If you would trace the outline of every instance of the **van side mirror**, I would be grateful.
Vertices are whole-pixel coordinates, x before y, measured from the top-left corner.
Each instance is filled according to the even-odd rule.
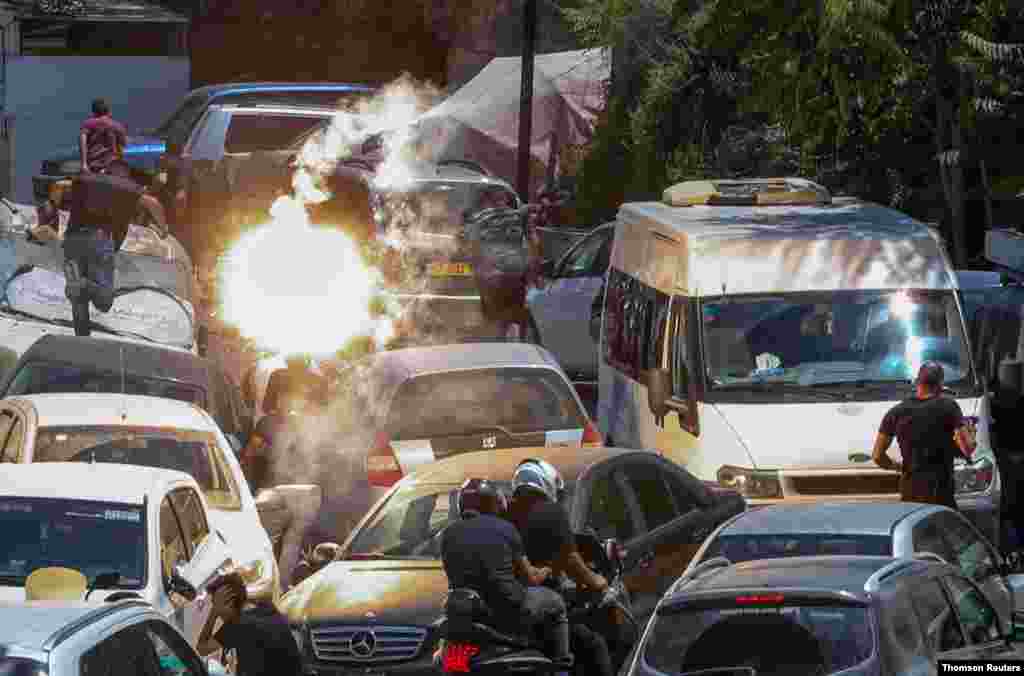
[[[198,596],[198,591],[185,577],[184,567],[179,564],[174,569],[167,582],[168,590],[181,596],[191,602]]]
[[[540,268],[540,274],[545,277],[550,278],[554,276],[556,264],[556,261],[550,259],[546,259],[542,261]]]
[[[661,425],[669,411],[668,400],[671,394],[671,375],[667,369],[651,369],[643,373],[643,381],[647,388],[649,409],[654,416],[657,424]]]
[[[1017,360],[1005,360],[999,365],[998,372],[998,384],[1002,394],[1010,394],[1018,396],[1024,396],[1024,362]]]

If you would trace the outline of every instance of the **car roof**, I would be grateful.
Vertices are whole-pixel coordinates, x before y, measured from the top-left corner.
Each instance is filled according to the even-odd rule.
[[[63,462],[15,464],[6,466],[0,478],[0,496],[12,497],[59,498],[141,505],[145,496],[161,491],[165,486],[180,482],[193,483],[189,475],[175,470],[109,463]]]
[[[249,92],[326,91],[357,92],[371,92],[377,89],[370,85],[332,82],[299,82],[261,81],[259,82],[247,82],[225,83],[204,86],[189,92],[189,96],[206,94],[214,96],[237,92]]]
[[[927,510],[930,506],[916,503],[894,502],[832,501],[789,505],[771,505],[744,512],[724,528],[718,535],[832,534],[838,535],[850,534],[890,535],[894,526],[909,515],[922,510]]]
[[[351,114],[331,106],[319,105],[301,105],[293,104],[287,105],[268,103],[241,104],[237,103],[214,103],[208,108],[218,110],[229,110],[235,112],[261,114],[270,112],[293,113],[307,114],[311,116],[321,116],[328,119],[340,114]]]
[[[476,477],[500,481],[510,481],[519,463],[526,458],[534,458],[548,461],[557,468],[566,481],[576,481],[590,466],[608,459],[634,453],[653,454],[653,451],[642,451],[605,447],[584,447],[576,445],[530,448],[513,448],[460,454],[431,463],[403,480],[411,485],[424,484],[461,484],[465,479]]]
[[[39,426],[144,426],[204,431],[216,433],[218,428],[201,409],[192,404],[178,400],[147,396],[87,392],[82,393],[40,394],[11,397],[10,401],[19,402],[32,407],[37,414]]]
[[[133,343],[113,339],[53,334],[48,334],[41,337],[24,352],[19,361],[23,363],[30,361],[55,361],[74,364],[87,365],[92,371],[119,372],[122,368],[129,374],[188,383],[207,391],[209,387],[209,370],[216,368],[211,362],[190,352],[149,343]],[[13,376],[17,369],[13,369],[6,380]]]
[[[3,629],[0,645],[14,645],[37,650],[43,648],[56,633],[73,623],[113,605],[100,602],[33,601],[29,602],[0,602],[0,625]]]
[[[560,370],[554,358],[544,349],[532,344],[495,342],[491,343],[475,343],[407,348],[381,352],[368,359],[372,371],[385,376],[386,381],[400,381],[421,375],[461,370],[482,369],[491,370],[505,368],[528,367],[543,367]]]
[[[846,591],[852,593],[862,593],[868,580],[878,571],[899,559],[881,556],[808,556],[755,560],[722,567],[696,578],[678,591],[677,595],[696,591],[707,592],[736,589],[764,589],[779,588],[836,591]]]

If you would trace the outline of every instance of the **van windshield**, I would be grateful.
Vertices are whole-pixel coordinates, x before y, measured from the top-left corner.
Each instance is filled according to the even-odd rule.
[[[835,605],[794,605],[776,607],[750,607],[694,609],[665,606],[657,618],[644,651],[644,661],[660,673],[676,675],[749,671],[760,676],[820,676],[844,671],[869,659],[873,652],[873,633],[867,608]],[[732,646],[729,650],[721,650],[724,645]]]
[[[785,293],[781,294],[711,298],[702,303],[701,314],[708,383],[710,392],[747,391],[768,392],[796,387],[821,388],[868,385],[889,388],[908,388],[922,361],[935,360],[944,367],[946,385],[955,389],[974,387],[974,378],[960,314],[953,291],[850,291]]]

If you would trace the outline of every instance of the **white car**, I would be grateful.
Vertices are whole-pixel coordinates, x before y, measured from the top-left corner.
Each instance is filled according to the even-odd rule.
[[[183,472],[145,467],[91,463],[38,463],[6,467],[0,475],[0,530],[3,534],[3,547],[0,556],[0,601],[26,601],[26,580],[37,570],[55,567],[75,569],[86,577],[88,601],[138,598],[148,602],[195,646],[211,609],[210,596],[202,589],[231,557],[222,536],[211,529],[205,500],[195,480]]]
[[[271,541],[261,521],[256,502],[229,443],[211,416],[196,405],[175,400],[144,396],[97,393],[74,393],[19,396],[0,400],[0,438],[4,438],[0,461],[20,463],[69,461],[144,465],[182,471],[195,478],[207,501],[212,529],[220,531],[225,537],[238,565],[247,568],[250,596],[277,599],[280,589],[278,570]]]

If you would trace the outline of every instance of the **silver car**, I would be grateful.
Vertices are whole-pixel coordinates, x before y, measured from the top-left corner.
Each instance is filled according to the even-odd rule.
[[[614,223],[599,226],[569,249],[561,258],[545,270],[543,287],[530,289],[527,295],[527,303],[532,323],[528,330],[528,339],[550,350],[573,381],[597,381],[597,347],[590,331],[590,319],[592,306],[601,289],[609,264],[614,232]]]
[[[18,603],[0,603],[0,674],[7,676],[78,676],[82,674],[113,674],[117,673],[174,674],[193,676],[225,676],[226,670],[213,660],[203,661],[182,636],[160,613],[141,600],[128,600],[114,603],[42,602]]]
[[[956,511],[940,506],[901,502],[857,502],[849,501],[770,506],[742,513],[716,529],[704,542],[691,561],[683,578],[695,573],[700,566],[720,557],[732,563],[799,556],[885,556],[938,559],[958,568],[985,592],[1006,627],[1024,608],[1024,574],[1012,574],[1003,557],[969,520]]]

